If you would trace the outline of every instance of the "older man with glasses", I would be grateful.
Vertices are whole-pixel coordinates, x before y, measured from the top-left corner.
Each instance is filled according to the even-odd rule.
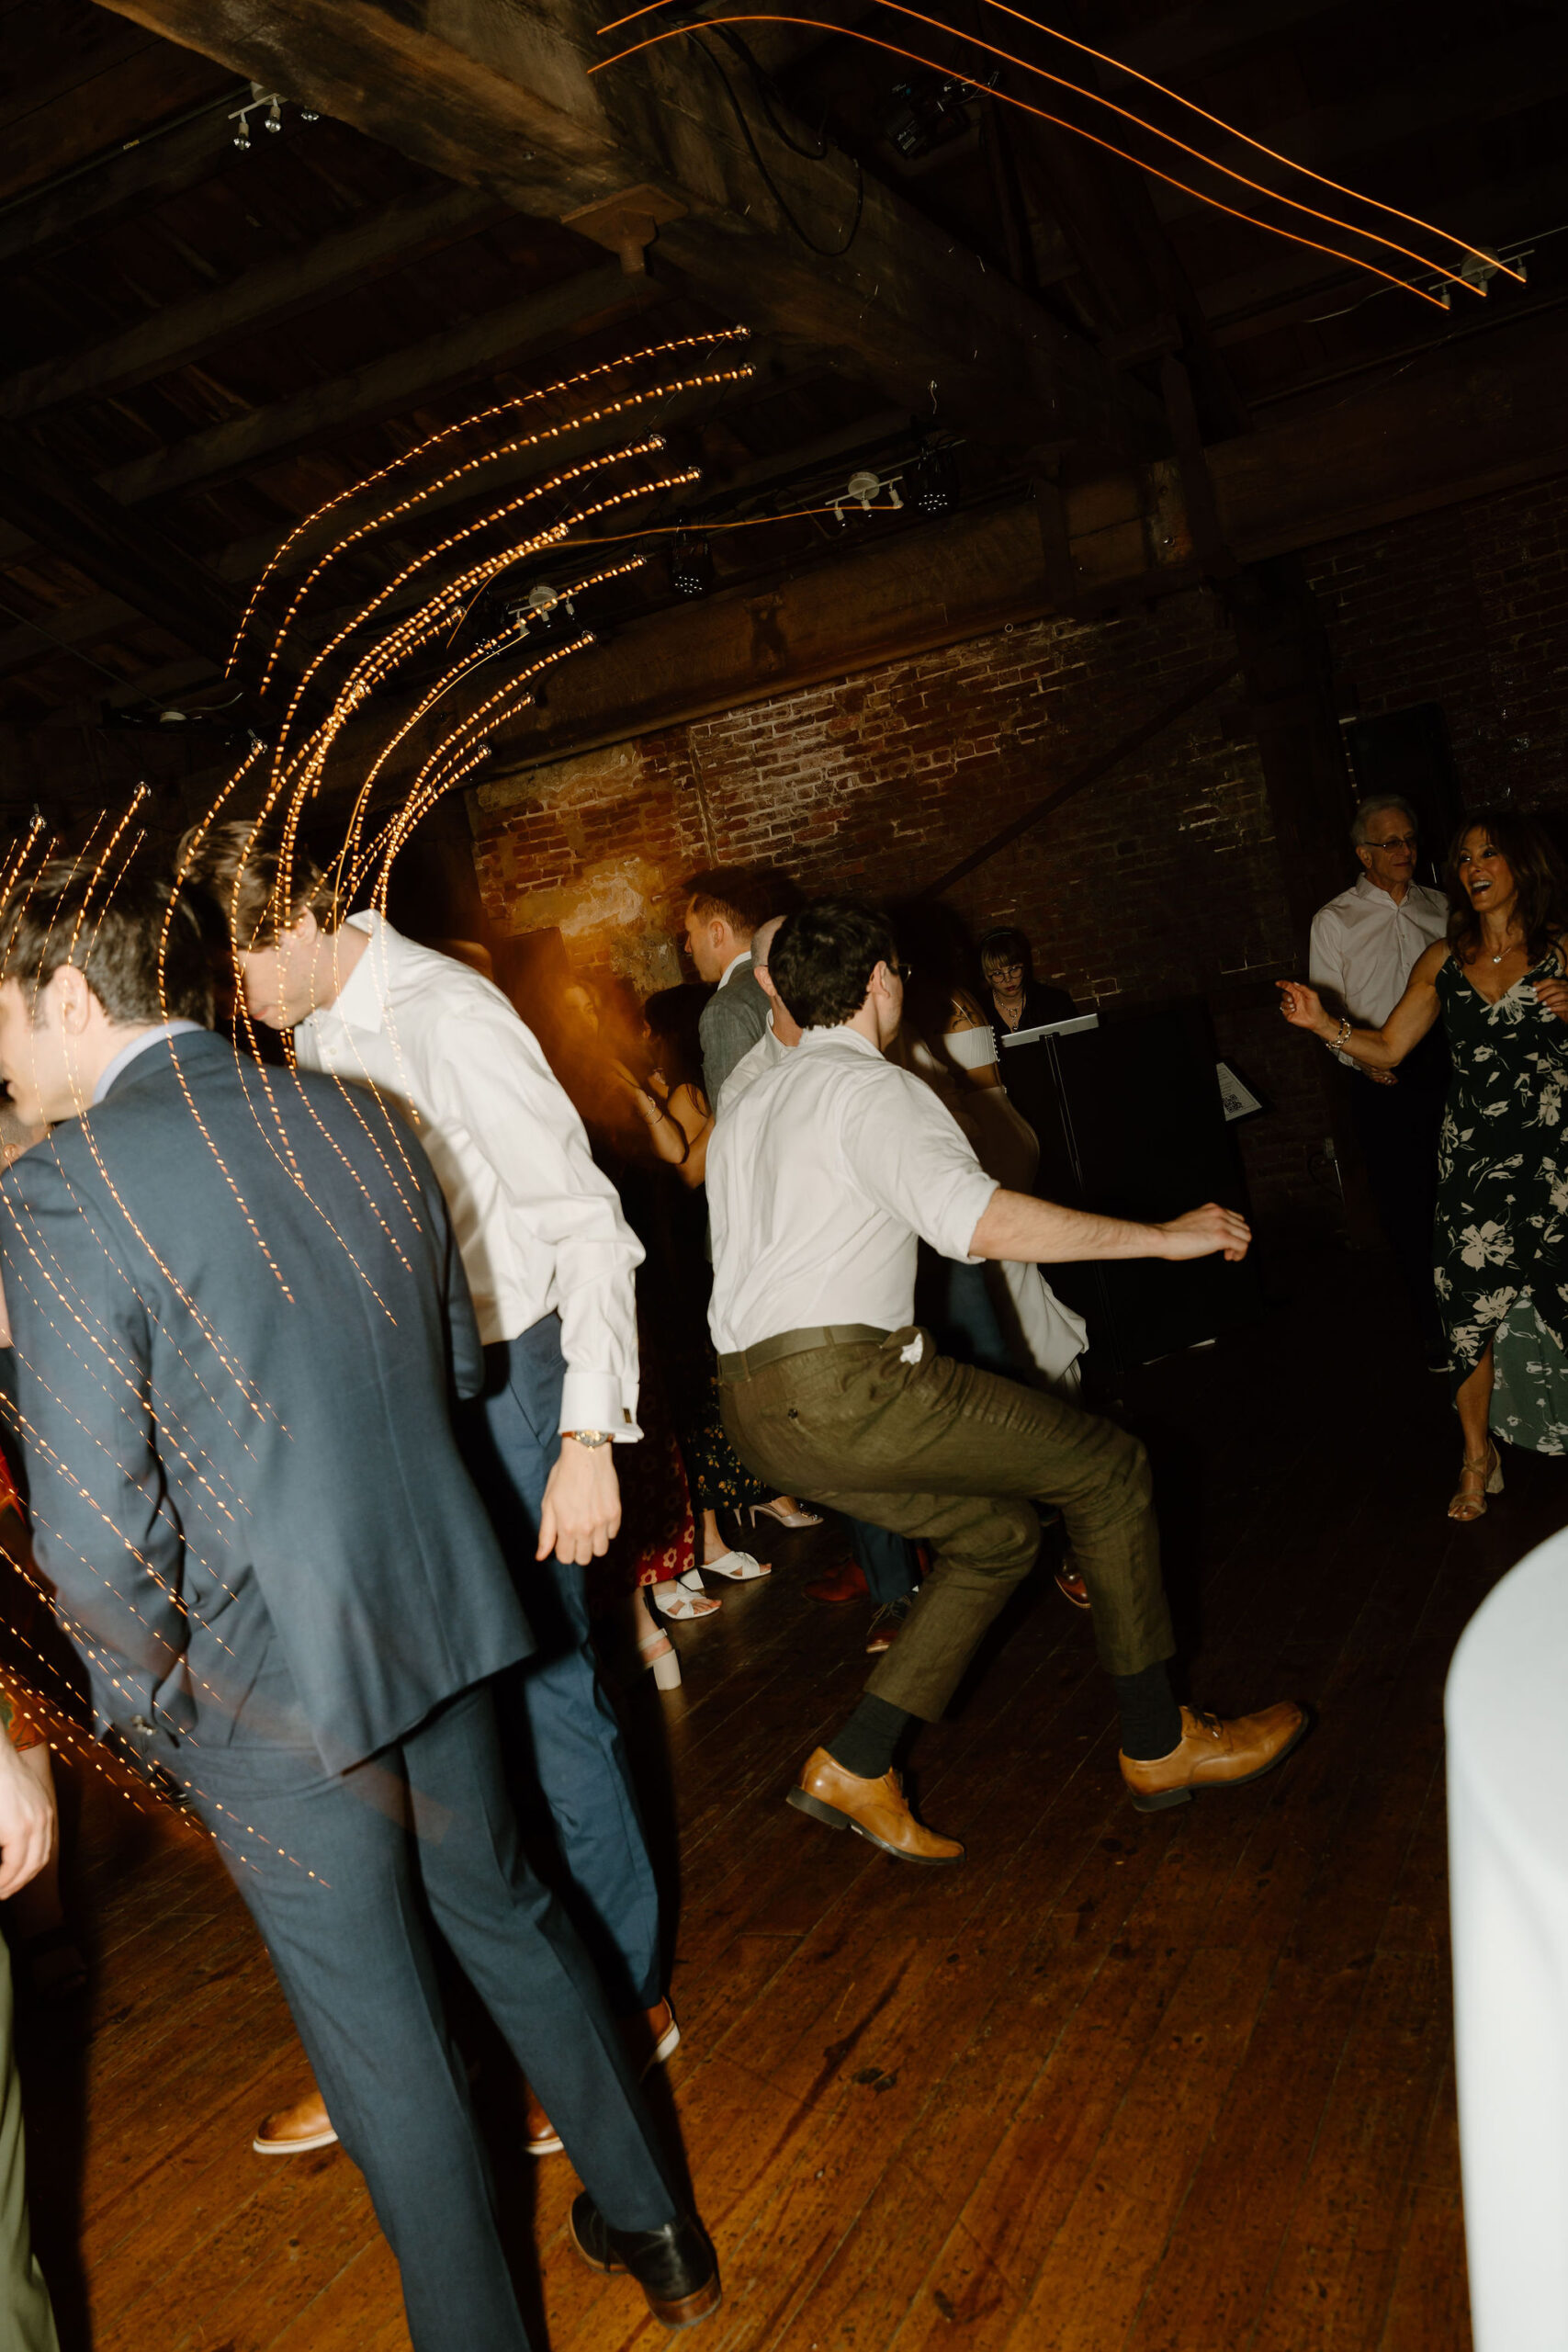
[[[1445,893],[1416,882],[1417,820],[1409,801],[1385,794],[1360,802],[1349,835],[1363,871],[1356,883],[1320,909],[1312,926],[1309,966],[1311,982],[1329,1007],[1359,1025],[1381,1026],[1403,994],[1412,969],[1427,946],[1445,935],[1449,910]],[[1373,1072],[1339,1056],[1352,1072],[1352,1114],[1377,1212],[1417,1318],[1430,1370],[1446,1371],[1448,1356],[1433,1286],[1438,1138],[1450,1071],[1440,1023],[1393,1072]]]

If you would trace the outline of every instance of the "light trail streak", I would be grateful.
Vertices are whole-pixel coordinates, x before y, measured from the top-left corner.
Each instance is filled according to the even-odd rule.
[[[1360,228],[1253,180],[1102,97],[969,34],[956,34],[953,28],[891,0],[886,0],[890,10],[968,42],[1036,76],[1108,108],[1165,143],[1197,158],[1211,169],[1294,210],[1407,256],[1424,268],[1454,283],[1472,284],[1455,272],[1377,232]],[[1379,277],[1436,307],[1448,307],[1439,298],[1371,262],[1224,202],[1078,124],[995,86],[987,93],[995,100],[1085,140],[1213,209]],[[669,27],[587,68],[594,75],[649,49],[705,28],[754,24],[781,24],[836,35],[881,51],[940,74],[947,70],[937,60],[856,28],[789,15],[769,13],[707,17],[697,24]],[[1483,294],[1483,285],[1470,289]]]

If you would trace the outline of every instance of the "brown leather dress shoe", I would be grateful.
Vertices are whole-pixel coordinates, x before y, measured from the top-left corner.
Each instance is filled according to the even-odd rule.
[[[288,2155],[312,2152],[336,2144],[338,2136],[328,2117],[324,2100],[319,2089],[313,2089],[309,2095],[288,2107],[268,2115],[262,2122],[253,2141],[254,2153],[263,2155]]]
[[[833,1829],[850,1828],[893,1858],[926,1864],[954,1864],[965,1859],[963,1844],[931,1832],[914,1817],[902,1793],[900,1774],[892,1770],[879,1779],[869,1780],[850,1774],[820,1747],[809,1758],[796,1786],[788,1792],[786,1802]]]
[[[1080,1574],[1071,1565],[1066,1565],[1055,1574],[1055,1580],[1060,1591],[1068,1601],[1080,1610],[1089,1611],[1091,1604],[1087,1587]]]
[[[1182,1706],[1180,1712],[1183,1736],[1175,1749],[1162,1758],[1137,1761],[1120,1755],[1121,1770],[1135,1809],[1146,1813],[1188,1803],[1194,1791],[1213,1787],[1242,1785],[1261,1776],[1281,1761],[1302,1739],[1310,1724],[1301,1706],[1286,1701],[1255,1714],[1228,1721]]]
[[[807,1582],[803,1589],[809,1599],[826,1604],[843,1604],[868,1597],[869,1588],[863,1571],[852,1558],[822,1577]]]
[[[906,1623],[913,1596],[908,1596],[880,1607],[872,1623],[865,1646],[865,1655],[872,1657],[883,1655],[891,1647]]]
[[[667,1996],[646,2011],[616,2021],[630,2059],[640,2081],[656,2065],[665,2063],[679,2045],[682,2032]],[[540,2158],[563,2152],[563,2143],[530,2084],[525,2084],[525,2150],[531,2155]]]

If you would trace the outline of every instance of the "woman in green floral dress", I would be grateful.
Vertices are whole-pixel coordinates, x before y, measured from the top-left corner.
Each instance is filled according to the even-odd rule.
[[[1447,940],[1429,947],[1414,967],[1406,991],[1381,1030],[1355,1028],[1326,1014],[1314,989],[1293,982],[1280,984],[1284,1017],[1373,1069],[1393,1069],[1441,1017],[1453,1065],[1439,1145],[1435,1276],[1465,1446],[1460,1486],[1449,1507],[1451,1519],[1473,1521],[1503,1483],[1494,1435],[1551,1455],[1568,1453],[1568,1167],[1563,1149],[1568,1102],[1568,877],[1541,828],[1512,811],[1491,811],[1466,823],[1451,846],[1445,876],[1450,906]]]

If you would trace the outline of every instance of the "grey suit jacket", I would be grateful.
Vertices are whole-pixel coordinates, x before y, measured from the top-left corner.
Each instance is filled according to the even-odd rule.
[[[719,1090],[739,1061],[766,1029],[770,1002],[756,977],[750,953],[705,1006],[699,1023],[705,1088],[710,1107],[716,1106]]]
[[[482,1350],[440,1189],[416,1140],[328,1078],[259,1068],[209,1033],[184,1034],[137,1056],[87,1115],[63,1124],[0,1181],[0,1264],[15,1337],[17,1427],[28,1462],[35,1553],[62,1623],[85,1658],[101,1724],[158,1728],[222,1746],[277,1643],[315,1747],[340,1770],[411,1730],[439,1703],[528,1653],[533,1645],[485,1510],[458,1454],[448,1404],[482,1385]]]

